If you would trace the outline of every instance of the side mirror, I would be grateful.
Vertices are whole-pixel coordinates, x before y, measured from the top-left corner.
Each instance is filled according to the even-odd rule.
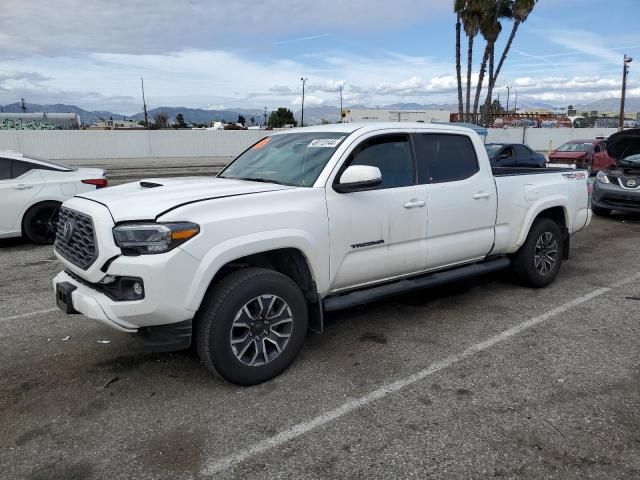
[[[501,160],[509,158],[509,156],[507,152],[503,152],[498,156],[499,160]]]
[[[380,185],[382,178],[381,173],[378,167],[363,165],[351,165],[342,174],[337,184],[334,185],[334,190],[340,193],[346,193],[372,189]]]

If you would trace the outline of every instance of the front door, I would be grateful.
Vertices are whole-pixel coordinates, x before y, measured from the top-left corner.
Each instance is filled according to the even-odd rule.
[[[428,227],[427,232],[427,265],[429,269],[442,267],[485,257],[492,248],[494,240],[494,231],[497,209],[496,187],[488,161],[480,165],[476,155],[476,149],[484,148],[478,140],[475,148],[470,136],[459,134],[418,133],[414,135],[418,170],[418,182],[426,184],[427,190]]]
[[[373,136],[363,139],[352,151],[336,176],[337,180],[348,165],[366,165],[379,167],[382,177],[382,183],[375,189],[341,194],[328,185],[326,191],[329,219],[331,254],[331,290],[336,291],[420,271],[425,268],[426,206],[426,185],[416,185],[414,163],[411,141],[408,134],[386,134]]]

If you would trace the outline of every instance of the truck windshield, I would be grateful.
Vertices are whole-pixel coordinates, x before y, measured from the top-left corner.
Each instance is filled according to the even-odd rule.
[[[269,136],[259,141],[237,158],[219,174],[219,178],[240,179],[304,187],[312,186],[330,158],[341,143],[349,134],[345,132],[304,132]]]

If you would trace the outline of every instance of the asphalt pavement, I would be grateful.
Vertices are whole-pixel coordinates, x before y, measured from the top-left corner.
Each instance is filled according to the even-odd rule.
[[[573,237],[572,259],[564,264],[556,283],[539,291],[514,285],[506,272],[329,315],[324,335],[309,334],[300,358],[279,378],[256,387],[242,388],[214,379],[191,351],[167,354],[146,353],[131,336],[123,335],[78,315],[66,316],[55,309],[50,279],[61,268],[49,247],[32,246],[17,239],[0,243],[0,479],[132,479],[267,478],[325,479],[330,478],[477,478],[640,479],[640,217],[595,218],[590,228]]]

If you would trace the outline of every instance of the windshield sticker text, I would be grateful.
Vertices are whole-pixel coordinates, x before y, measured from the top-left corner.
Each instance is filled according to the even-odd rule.
[[[341,137],[336,139],[315,139],[310,142],[307,146],[307,148],[334,148],[346,137]]]

